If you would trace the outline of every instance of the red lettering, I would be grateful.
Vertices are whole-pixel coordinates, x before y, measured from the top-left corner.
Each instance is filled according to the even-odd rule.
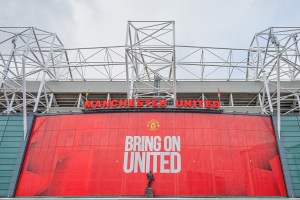
[[[146,104],[146,107],[149,107],[151,100],[144,100]]]
[[[193,102],[193,107],[196,108],[197,106],[197,100],[195,100],[191,101]]]
[[[102,104],[103,103],[102,107],[111,107],[111,100],[106,100],[108,101],[104,100],[103,100]]]
[[[93,101],[90,101],[86,100],[84,104],[84,108],[92,108],[93,106]]]
[[[100,108],[101,106],[100,100],[97,100],[94,106],[94,108]]]
[[[124,107],[122,106],[126,107],[127,105],[127,100],[119,100],[119,107]]]
[[[157,107],[158,105],[158,101],[156,100],[152,100],[152,107]]]
[[[197,107],[202,108],[203,106],[203,101],[201,100],[193,100],[193,107],[196,108]]]
[[[213,103],[209,100],[208,100],[206,101],[205,102],[205,107],[207,108],[211,108],[212,107],[211,103]]]
[[[180,102],[179,104],[177,99],[175,102],[176,107],[182,107],[183,105],[183,101],[182,100],[178,101]]]
[[[111,101],[112,107],[117,107],[118,105],[118,101],[117,100],[113,100]]]
[[[161,99],[159,105],[160,103],[160,107],[166,107],[167,105],[167,101],[165,99]]]
[[[135,105],[135,100],[133,99],[129,99],[128,102],[128,106],[130,107],[134,107]]]
[[[95,101],[91,100],[92,101],[86,100],[84,103],[84,108],[105,108],[114,107],[112,108],[119,107],[136,107],[134,106],[140,107],[144,107],[142,106],[148,107],[152,106],[153,108],[162,107],[167,107],[168,103],[166,99],[140,99],[118,100],[114,99],[116,100],[102,100],[104,101],[99,100]],[[190,108],[201,108],[205,107],[206,109],[210,109],[212,108],[217,109],[221,108],[220,107],[221,102],[217,100],[204,100],[206,101],[200,100],[177,100],[176,98],[175,103],[176,107],[181,108],[181,107]]]
[[[199,102],[199,107],[202,108],[203,108],[203,100],[198,100]]]
[[[220,108],[220,101],[213,101],[213,108],[217,109]]]
[[[190,100],[184,100],[184,107],[192,107],[192,101]]]
[[[138,99],[137,102],[137,106],[139,107],[143,107],[143,101],[140,99]]]

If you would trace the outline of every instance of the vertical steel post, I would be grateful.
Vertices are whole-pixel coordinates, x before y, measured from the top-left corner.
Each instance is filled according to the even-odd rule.
[[[265,113],[264,112],[264,109],[261,95],[260,94],[259,92],[258,95],[259,104],[261,108],[261,114]]]
[[[173,73],[173,100],[174,98],[173,103],[174,107],[175,106],[175,102],[177,98],[177,94],[176,81],[176,58],[175,43],[175,21],[173,21],[173,71],[172,69]]]
[[[273,113],[273,108],[272,101],[269,89],[268,82],[267,78],[266,77],[265,69],[264,69],[265,67],[263,61],[259,61],[259,60],[256,62],[260,62],[260,65],[263,76],[263,80],[265,89],[267,96],[270,109],[270,112]],[[263,57],[260,55],[262,54],[257,37],[258,37],[256,33],[255,38],[258,49],[259,58]],[[270,35],[269,36],[270,38]]]
[[[281,139],[281,119],[280,114],[281,116],[280,99],[280,57],[279,50],[278,48],[277,63],[277,69],[276,67],[277,71],[277,128],[279,140]]]
[[[77,104],[77,108],[80,108],[81,104],[82,94],[80,92],[79,95]]]
[[[126,72],[126,79],[127,93],[127,99],[130,99],[130,92],[129,77],[129,69],[128,60],[127,49],[125,49],[125,58]]]
[[[26,69],[25,71],[26,63],[26,58],[28,54],[29,50],[29,45],[32,33],[33,33],[33,28],[34,27],[30,28],[28,36],[25,47],[24,48],[22,59],[22,73],[23,77],[22,81],[23,89],[23,127],[24,141],[25,141],[27,133],[27,110],[26,93]]]
[[[25,67],[25,59],[23,55],[22,62],[22,68],[23,80],[23,84],[22,82],[23,86],[23,127],[24,141],[26,140],[27,130],[27,114],[26,97],[26,84]]]
[[[127,98],[129,101],[130,97],[130,93],[129,78],[129,71],[128,56],[128,42],[129,38],[127,37],[130,37],[129,33],[130,25],[128,20],[127,25],[126,37],[125,46],[125,62],[126,74],[126,78],[127,94]]]
[[[44,66],[43,74],[39,88],[36,100],[34,107],[33,113],[34,112],[36,112],[38,108],[38,106],[40,99],[42,90],[44,87],[45,83],[46,75],[49,65],[50,59],[51,61],[51,56],[53,52],[53,48],[56,37],[56,34],[53,34],[53,37],[51,45],[48,56],[47,61]],[[46,95],[45,98],[47,98]]]

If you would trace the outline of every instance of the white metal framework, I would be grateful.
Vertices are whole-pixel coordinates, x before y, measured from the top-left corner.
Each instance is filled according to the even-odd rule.
[[[176,93],[175,46],[175,21],[165,21],[157,22],[129,21],[128,23],[126,37],[126,52],[125,56],[126,68],[126,73],[128,89],[127,94],[129,98],[151,98],[154,96],[157,98],[163,98],[170,100],[176,99]]]
[[[53,95],[47,93],[46,84],[46,80],[58,80],[60,73],[58,66],[60,65],[62,58],[67,56],[65,53],[63,46],[56,34],[47,32],[33,27],[23,28],[16,28],[12,27],[8,28],[5,27],[0,29],[0,36],[1,40],[0,45],[0,57],[1,75],[0,84],[1,90],[0,101],[0,105],[4,107],[4,113],[18,112],[22,112],[22,107],[25,107],[31,104],[33,112],[37,112],[38,107],[43,107],[43,110],[47,111],[53,98]],[[26,83],[30,78],[40,82],[35,94],[26,91]]]
[[[205,99],[216,99],[220,87],[222,107],[226,110],[234,110],[241,107],[246,108],[247,111],[257,109],[264,114],[280,113],[284,114],[299,113],[300,103],[299,96],[300,82],[299,78],[300,66],[299,43],[300,28],[282,27],[272,27],[254,35],[249,48],[242,49],[175,45],[175,21],[129,21],[126,32],[126,46],[77,48],[71,49],[65,48],[55,33],[51,33],[32,27],[0,27],[0,34],[0,112],[5,113],[22,113],[26,111],[36,113],[47,113],[53,108],[65,108],[69,109],[82,107],[84,99],[101,98],[109,99],[118,98],[167,98],[171,105],[176,98]],[[240,85],[246,85],[241,91]],[[68,90],[63,89],[69,86]]]

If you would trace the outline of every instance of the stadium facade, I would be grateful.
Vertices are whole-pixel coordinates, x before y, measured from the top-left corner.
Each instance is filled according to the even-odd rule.
[[[143,197],[147,184],[146,173],[152,169],[155,179],[152,185],[155,197],[300,197],[300,101],[299,97],[300,83],[300,61],[299,44],[300,27],[271,27],[255,34],[249,48],[243,49],[176,45],[175,40],[175,21],[128,21],[125,46],[77,48],[71,49],[65,48],[57,35],[34,27],[0,27],[0,59],[1,73],[0,88],[0,197]]]

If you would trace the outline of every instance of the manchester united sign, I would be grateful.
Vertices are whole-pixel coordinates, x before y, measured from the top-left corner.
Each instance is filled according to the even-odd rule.
[[[84,108],[86,109],[90,109],[111,108],[122,108],[126,107],[130,108],[139,107],[137,108],[145,107],[150,108],[148,107],[155,108],[164,108],[168,106],[167,101],[166,99],[159,99],[161,100],[153,99],[128,99],[130,100],[123,99],[119,100],[115,99],[113,100],[86,100],[84,104]],[[220,107],[220,101],[216,100],[175,100],[175,106],[178,108],[195,108],[214,109],[219,109]]]

